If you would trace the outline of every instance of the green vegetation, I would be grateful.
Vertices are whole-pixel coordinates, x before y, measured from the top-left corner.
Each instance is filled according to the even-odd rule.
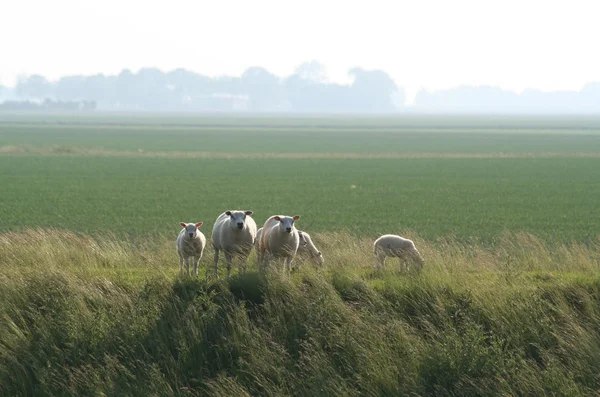
[[[176,151],[191,151],[224,153],[394,153],[409,154],[434,153],[600,153],[600,119],[589,118],[563,119],[524,119],[520,119],[444,118],[435,117],[407,118],[267,118],[263,117],[243,118],[208,117],[204,118],[163,118],[153,117],[140,118],[122,116],[108,119],[81,118],[67,119],[30,118],[24,119],[0,118],[0,147],[8,145],[29,145],[35,147],[57,146],[71,148],[83,147],[113,150]]]
[[[428,263],[422,273],[400,272],[391,260],[382,273],[373,272],[369,241],[342,234],[314,234],[315,241],[326,255],[326,268],[316,269],[306,263],[289,279],[273,270],[265,279],[257,274],[253,254],[247,274],[235,277],[228,283],[177,278],[177,262],[172,240],[160,239],[129,243],[107,236],[94,239],[54,230],[30,230],[15,234],[4,234],[0,239],[0,395],[297,395],[379,395],[494,396],[517,395],[593,395],[600,385],[597,376],[600,366],[600,283],[597,254],[600,245],[547,245],[531,236],[506,234],[494,250],[446,239],[435,244],[415,239]],[[201,269],[211,261],[210,249]]]
[[[600,194],[600,158],[516,159],[293,159],[198,159],[43,156],[0,157],[2,217],[5,231],[37,226],[65,228],[90,233],[111,231],[121,235],[176,234],[179,221],[202,220],[209,232],[218,214],[231,207],[249,208],[255,211],[257,222],[263,222],[271,213],[301,214],[300,226],[312,231],[347,230],[362,235],[374,236],[389,231],[412,230],[429,239],[454,234],[460,238],[477,237],[489,239],[507,230],[523,230],[559,241],[584,240],[596,237],[600,216],[597,200]]]
[[[434,130],[443,121],[435,117],[428,126],[423,119],[390,119],[360,118],[354,119],[284,118],[169,118],[59,119],[9,119],[0,124],[0,207],[2,231],[38,226],[63,228],[91,233],[111,231],[120,235],[174,234],[178,221],[197,219],[207,222],[208,230],[218,214],[228,207],[253,208],[259,223],[273,212],[301,214],[303,227],[315,231],[346,230],[363,236],[411,230],[430,240],[452,234],[462,239],[475,237],[490,240],[507,230],[529,232],[554,241],[587,241],[595,237],[600,223],[600,213],[596,203],[600,190],[600,133],[594,120],[555,120],[561,129],[570,124],[586,133],[550,131],[550,123],[544,119],[536,130],[532,121],[522,120],[531,132],[509,129],[514,120],[492,120],[485,126],[480,119],[447,119],[450,126],[464,125],[464,130]]]
[[[400,395],[465,396],[548,395],[591,396],[599,390],[600,354],[600,207],[600,120],[593,118],[326,118],[122,116],[95,117],[2,115],[0,125],[0,396],[56,395],[377,396]],[[202,231],[208,236],[218,213],[231,207],[253,209],[259,224],[271,213],[300,214],[299,228],[309,231],[327,261],[322,269],[305,263],[290,278],[273,269],[265,278],[256,273],[255,254],[250,255],[249,272],[227,282],[203,278],[214,255],[209,245],[202,260],[199,280],[180,279],[174,240],[181,221],[205,221]],[[383,272],[375,272],[371,245],[376,235],[393,232],[413,239],[427,263],[421,273],[399,271],[398,262],[389,258]]]

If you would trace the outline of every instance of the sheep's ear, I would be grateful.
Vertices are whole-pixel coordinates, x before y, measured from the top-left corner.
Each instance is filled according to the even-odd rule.
[[[231,211],[226,211],[225,214],[229,216],[231,216]]]
[[[301,217],[297,215],[293,217],[294,221],[298,220],[298,219]]]
[[[245,215],[249,216],[253,214],[253,211],[245,211]]]
[[[203,224],[203,222],[198,222],[200,223],[196,223],[197,228],[200,228]]]
[[[182,222],[180,222],[180,226],[181,226],[185,228],[186,227],[186,223]]]
[[[278,216],[273,217],[273,219],[279,221],[282,219]]]

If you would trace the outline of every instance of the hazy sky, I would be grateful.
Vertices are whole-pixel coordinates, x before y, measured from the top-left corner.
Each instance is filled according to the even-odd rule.
[[[317,60],[326,65],[330,81],[346,82],[348,69],[355,66],[386,71],[402,86],[413,92],[422,87],[431,90],[448,88],[463,84],[487,84],[518,91],[528,88],[538,88],[543,90],[578,89],[587,82],[600,80],[600,22],[598,18],[600,7],[595,1],[479,0],[344,1],[314,0],[293,1],[243,0],[215,1],[61,0],[0,1],[0,84],[13,85],[18,75],[39,73],[53,79],[69,74],[116,74],[126,67],[136,72],[140,67],[154,66],[166,71],[180,67],[209,75],[240,75],[248,66],[263,66],[277,75],[287,76],[303,61]]]

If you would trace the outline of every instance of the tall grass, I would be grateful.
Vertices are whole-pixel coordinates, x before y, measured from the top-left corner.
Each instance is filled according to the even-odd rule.
[[[252,255],[248,273],[234,276],[231,281],[179,278],[173,238],[160,237],[149,240],[125,241],[110,235],[94,238],[60,230],[39,229],[0,235],[0,395],[215,395],[219,396],[272,395],[317,396],[452,395],[596,395],[600,385],[600,238],[585,244],[550,245],[532,235],[507,233],[488,246],[475,241],[459,243],[451,237],[428,242],[412,235],[427,263],[422,272],[401,271],[395,261],[389,259],[383,272],[375,272],[370,240],[341,233],[312,234],[327,263],[321,269],[305,263],[289,277],[273,270],[266,277],[259,275]],[[202,261],[205,269],[213,259],[210,250]]]

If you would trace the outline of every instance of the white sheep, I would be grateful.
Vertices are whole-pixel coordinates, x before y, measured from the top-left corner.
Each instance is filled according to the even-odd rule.
[[[398,257],[405,266],[407,262],[414,262],[420,271],[422,268],[424,261],[412,240],[404,238],[398,235],[386,234],[378,238],[374,243],[374,251],[378,264],[379,270],[384,264],[386,257]]]
[[[291,269],[291,265],[299,246],[300,238],[297,230],[293,223],[301,217],[297,215],[293,217],[280,215],[275,215],[268,218],[263,227],[257,251],[259,266],[265,271],[268,263],[271,258],[285,258],[287,272],[289,273]]]
[[[298,229],[299,237],[299,246],[297,252],[297,256],[302,257],[309,257],[315,264],[320,266],[324,264],[324,259],[322,253],[317,249],[312,240],[311,236],[306,232]]]
[[[204,249],[206,245],[206,238],[202,232],[198,230],[203,224],[203,222],[195,223],[187,223],[181,222],[182,229],[179,234],[176,242],[180,265],[180,276],[183,276],[183,265],[185,261],[188,277],[190,274],[190,259],[193,258],[193,271],[195,276],[198,277],[198,268],[199,262],[202,257]]]
[[[219,254],[220,249],[224,252],[227,265],[227,278],[229,280],[233,257],[237,255],[240,259],[238,267],[239,274],[245,271],[246,262],[256,238],[257,227],[255,222],[251,216],[254,211],[248,211],[237,210],[233,211],[227,211],[219,215],[214,225],[211,240],[215,251],[214,262],[214,276],[217,277]]]
[[[323,265],[324,261],[322,254],[316,247],[312,241],[312,239],[309,234],[301,230],[297,229],[299,237],[299,244],[296,255],[296,264],[301,257],[307,257],[313,260],[316,265]],[[262,233],[263,228],[262,227],[258,229],[256,238],[255,243],[255,249],[258,255],[259,245]],[[298,266],[293,267],[297,268]]]
[[[316,247],[313,242],[311,236],[307,232],[297,229],[299,236],[299,245],[297,250],[296,259],[295,258],[296,264],[293,269],[299,268],[299,259],[304,258],[310,258],[315,264],[320,266],[324,264],[324,259],[322,254]],[[261,237],[262,231],[262,227],[258,229],[255,243],[255,247],[257,254],[259,249],[259,242]]]

